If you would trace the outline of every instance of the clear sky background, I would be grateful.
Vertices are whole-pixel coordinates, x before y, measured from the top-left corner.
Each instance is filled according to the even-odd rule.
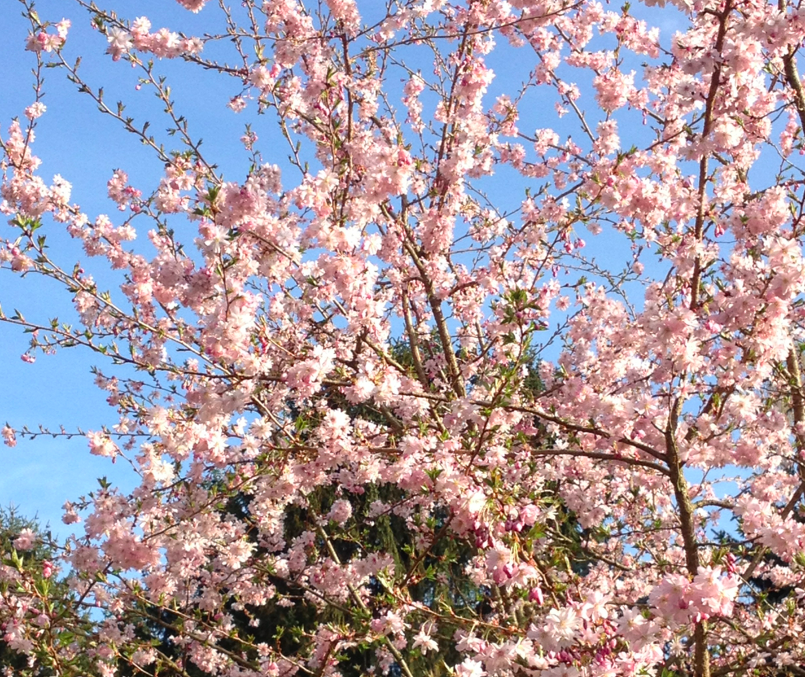
[[[43,160],[39,173],[47,183],[58,173],[74,185],[72,199],[93,219],[103,212],[119,223],[120,213],[106,195],[106,184],[116,167],[126,170],[133,186],[153,190],[161,175],[161,165],[133,136],[126,134],[116,122],[99,114],[91,98],[80,94],[59,69],[44,72],[47,112],[40,122],[33,152]],[[94,386],[90,368],[101,360],[88,352],[73,348],[48,357],[38,354],[35,365],[21,361],[28,339],[16,328],[0,323],[0,423],[22,426],[93,430],[116,424],[115,412],[106,404],[104,393]],[[26,516],[36,515],[63,536],[69,531],[60,521],[62,503],[95,489],[98,476],[106,476],[120,487],[131,488],[135,479],[125,465],[89,455],[85,438],[42,438],[32,441],[20,439],[16,448],[1,447],[0,504],[15,503]],[[225,107],[230,98],[240,92],[239,83],[176,62],[159,61],[156,70],[168,76],[180,114],[188,115],[191,136],[204,138],[203,148],[218,165],[227,180],[243,181],[249,160],[239,140],[246,122],[253,122],[265,160],[285,166],[286,147],[270,124],[254,115],[254,105],[238,116]],[[103,86],[108,103],[123,100],[140,124],[148,120],[169,149],[180,145],[166,136],[153,95],[147,88],[136,91],[137,73],[122,61],[115,64],[105,53],[106,39],[91,28],[87,14],[68,0],[43,0],[36,5],[42,19],[70,18],[73,24],[64,53],[70,61],[80,54],[84,57],[81,74],[91,86]],[[16,0],[0,2],[0,22],[4,39],[0,43],[0,127],[5,137],[10,119],[20,116],[33,100],[31,69],[36,63],[32,54],[22,50],[29,27]],[[8,314],[16,304],[29,319],[46,320],[57,315],[63,322],[73,319],[70,298],[47,280],[20,280],[6,271],[0,271],[0,301]],[[221,28],[221,13],[213,1],[198,15],[191,14],[171,0],[130,0],[99,3],[130,19],[143,15],[150,17],[154,29],[164,26],[193,35]],[[534,64],[533,53],[523,50],[515,54],[504,49],[489,58],[498,78],[484,103],[491,107],[495,94],[512,88]],[[102,286],[113,288],[118,280],[91,261],[63,231],[63,226],[47,223],[46,230],[51,248],[68,267],[80,260]],[[533,119],[521,125],[523,132],[550,125],[563,133],[546,88],[540,88],[541,100],[534,102]],[[516,190],[506,186],[506,175],[489,181],[491,192],[514,206],[523,199],[521,179]],[[587,233],[581,233],[603,257],[628,255],[628,250],[611,238],[595,241]],[[664,45],[674,32],[685,24],[673,9],[665,9],[659,15]],[[179,220],[174,225],[184,242],[193,238],[192,226]],[[596,106],[581,82],[585,105],[591,112]],[[359,7],[375,9],[383,3],[361,0]],[[9,238],[12,231],[2,223],[0,237]],[[148,247],[143,231],[136,246]],[[609,7],[620,12],[620,2]],[[625,138],[634,130],[623,130]]]

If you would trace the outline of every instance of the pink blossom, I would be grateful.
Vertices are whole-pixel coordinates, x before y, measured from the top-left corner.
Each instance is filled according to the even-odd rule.
[[[571,607],[565,607],[558,609],[554,608],[547,614],[545,629],[546,634],[560,643],[566,643],[572,640],[578,630],[581,626],[582,620],[578,615],[575,609]]]
[[[693,603],[700,612],[712,616],[721,616],[728,617],[732,615],[734,601],[740,588],[738,578],[732,575],[722,576],[720,567],[705,567],[700,569],[693,581],[691,588],[691,598]]]
[[[16,550],[26,551],[32,549],[35,543],[38,539],[34,531],[28,528],[21,530],[13,542],[13,545]]]
[[[372,629],[376,632],[386,635],[397,635],[402,634],[407,626],[399,614],[389,610],[385,615],[378,619],[372,620]]]
[[[26,117],[30,120],[34,120],[39,118],[44,114],[46,110],[46,106],[41,102],[37,101],[26,108],[24,112]]]
[[[53,563],[47,560],[42,563],[42,577],[46,579],[50,578],[53,574],[55,570],[55,567]]]
[[[97,432],[88,433],[90,452],[94,455],[114,458],[118,455],[119,451],[117,447],[108,436],[103,433]]]
[[[310,396],[319,388],[321,382],[330,371],[334,363],[335,353],[332,349],[316,346],[311,353],[311,358],[303,361],[296,365],[288,372],[287,381],[289,386],[297,390],[301,396]]]
[[[3,428],[1,433],[5,444],[9,447],[13,447],[17,445],[16,435],[14,429],[7,424]]]
[[[488,674],[483,668],[483,663],[467,658],[460,664],[455,666],[455,672],[458,677],[483,677]]]
[[[629,99],[635,93],[634,84],[634,71],[628,75],[613,69],[595,78],[594,85],[597,92],[596,99],[603,110],[607,112],[611,112],[625,105]]]
[[[437,643],[431,636],[434,628],[432,623],[421,626],[419,633],[413,637],[415,638],[411,648],[418,648],[424,656],[430,651],[438,651],[439,647]]]
[[[337,523],[337,524],[342,525],[348,521],[352,514],[352,508],[351,504],[348,500],[340,499],[333,503],[329,513],[329,518]]]
[[[183,7],[195,13],[199,12],[203,7],[207,0],[177,0]]]

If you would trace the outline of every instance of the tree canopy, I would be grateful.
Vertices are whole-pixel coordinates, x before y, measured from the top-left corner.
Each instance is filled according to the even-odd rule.
[[[65,349],[86,350],[118,423],[91,431],[36,429],[34,421],[9,421],[1,431],[7,445],[27,444],[40,435],[86,436],[89,453],[131,467],[139,486],[128,492],[105,480],[86,497],[67,496],[64,520],[75,532],[46,552],[36,531],[21,523],[4,530],[0,603],[4,666],[21,675],[236,677],[397,675],[536,677],[799,675],[805,673],[805,399],[802,376],[805,209],[805,98],[797,62],[805,31],[805,9],[784,0],[679,0],[612,5],[593,0],[248,0],[232,5],[193,0],[145,8],[167,21],[163,28],[129,6],[74,0],[53,16],[20,0],[28,38],[18,49],[33,66],[31,99],[0,135],[2,236],[0,270],[17,284],[0,289],[0,321],[28,333],[25,361]],[[59,76],[121,132],[124,166],[111,166],[95,189],[110,213],[82,208],[68,178],[38,158],[60,142],[36,137],[58,106],[44,94]],[[16,297],[41,278],[70,298]],[[94,39],[72,39],[79,21],[92,26]],[[131,138],[149,154],[150,170],[126,143]]]

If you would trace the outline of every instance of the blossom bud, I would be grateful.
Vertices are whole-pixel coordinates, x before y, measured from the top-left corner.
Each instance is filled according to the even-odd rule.
[[[544,598],[542,590],[538,587],[535,587],[530,590],[529,595],[529,601],[535,602],[540,606],[544,603]]]

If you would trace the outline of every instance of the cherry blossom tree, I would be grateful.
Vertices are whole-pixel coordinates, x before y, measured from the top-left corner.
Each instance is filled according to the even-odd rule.
[[[131,465],[141,482],[129,495],[107,483],[86,498],[67,497],[64,521],[77,527],[54,564],[68,576],[70,594],[8,571],[0,601],[5,643],[26,656],[30,674],[277,676],[358,674],[563,677],[805,674],[805,411],[802,375],[805,99],[797,53],[805,35],[805,7],[743,0],[671,0],[629,8],[588,0],[246,0],[234,8],[200,0],[179,0],[183,9],[219,19],[219,31],[193,35],[79,0],[70,5],[71,20],[93,22],[99,44],[71,44],[69,20],[44,16],[21,0],[31,31],[24,47],[34,65],[34,98],[2,134],[2,212],[8,217],[0,257],[4,274],[48,278],[70,294],[74,305],[55,318],[37,317],[37,304],[0,316],[32,337],[25,359],[71,346],[97,354],[96,380],[119,415],[119,424],[86,434],[89,453]],[[70,177],[46,179],[34,150],[49,67],[150,150],[162,175],[150,185],[132,185],[126,167],[108,169],[112,215],[86,213],[71,198]],[[205,150],[160,69],[168,60],[188,77],[215,76],[231,88],[227,125],[243,126],[241,174],[226,176]],[[110,80],[135,70],[142,93],[156,93],[165,139],[84,77],[80,61],[103,51]],[[84,247],[80,262],[48,244],[61,228]],[[9,421],[2,434],[10,446],[36,436],[23,421]],[[13,553],[29,544],[19,533]]]
[[[41,527],[37,520],[25,519],[13,508],[1,508],[0,513],[0,550],[3,554],[3,561],[0,565],[0,594],[5,604],[13,596],[19,597],[21,592],[30,599],[44,595],[53,599],[53,603],[48,613],[41,613],[32,620],[42,628],[50,624],[52,615],[76,612],[64,580],[59,576],[54,562],[56,551],[49,530]],[[25,644],[24,638],[20,635],[21,644],[11,641],[0,644],[0,664],[6,672],[25,672],[28,665],[27,654],[36,650],[33,644]],[[31,622],[24,612],[11,619],[5,619],[5,632],[14,635],[18,621]],[[86,662],[76,664],[86,668],[90,665]]]

